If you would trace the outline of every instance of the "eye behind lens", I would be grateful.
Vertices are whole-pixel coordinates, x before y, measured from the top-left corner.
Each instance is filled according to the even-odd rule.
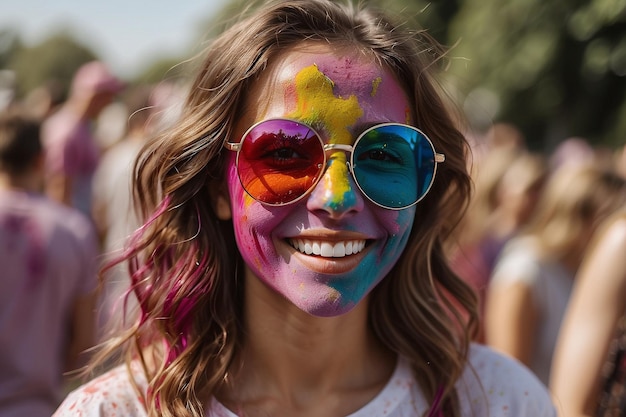
[[[353,172],[358,186],[368,198],[378,205],[395,210],[407,208],[419,201],[427,192],[432,184],[435,167],[435,153],[431,142],[418,130],[407,125],[395,124],[386,124],[373,127],[362,134],[355,145],[352,161]]]
[[[281,205],[288,204],[301,198],[316,184],[324,166],[325,155],[322,143],[313,129],[296,121],[284,119],[271,119],[259,123],[248,131],[243,141],[237,164],[238,174],[243,187],[250,196],[263,203],[270,205]]]

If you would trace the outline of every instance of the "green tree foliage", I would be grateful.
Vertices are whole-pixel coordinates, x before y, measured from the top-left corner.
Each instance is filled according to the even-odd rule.
[[[500,102],[499,112],[494,115],[497,119],[516,123],[525,132],[531,146],[546,150],[562,139],[571,136],[583,136],[596,143],[623,144],[626,131],[626,0],[464,0],[461,8],[451,22],[448,40],[459,39],[461,44],[452,53],[460,59],[455,60],[454,70],[460,88],[467,93],[476,88],[482,88],[493,92]]]
[[[525,134],[531,147],[547,151],[559,141],[570,136],[584,136],[593,142],[611,145],[623,144],[626,139],[626,15],[626,0],[353,0],[387,9],[411,21],[415,21],[443,44],[451,48],[449,55],[449,80],[465,103],[470,116],[477,114],[488,115],[487,122],[504,121],[518,125]],[[51,79],[59,80],[66,89],[74,72],[84,62],[96,58],[96,54],[65,33],[59,33],[33,47],[25,47],[11,29],[0,30],[0,69],[13,69],[18,75],[18,96]],[[198,60],[184,61],[202,50],[204,41],[223,31],[244,9],[257,7],[260,1],[232,0],[218,14],[208,18],[197,27],[198,36],[188,51],[181,51],[181,57],[160,57],[146,64],[146,70],[138,76],[136,82],[153,83],[165,79],[185,77]],[[474,98],[487,97],[487,101]]]
[[[17,75],[17,93],[18,97],[22,96],[33,89],[52,80],[60,84],[63,91],[67,94],[74,72],[83,64],[97,58],[96,54],[85,46],[79,43],[70,35],[64,32],[60,32],[51,36],[39,44],[29,47],[22,47],[15,52],[7,64],[7,68],[15,71]]]
[[[449,79],[455,86],[460,97],[483,97],[488,101],[466,100],[468,115],[480,114],[489,116],[488,123],[503,121],[514,123],[523,131],[531,148],[548,151],[560,141],[571,136],[582,136],[597,144],[617,145],[625,143],[626,133],[626,0],[355,0],[384,8],[418,23],[445,46],[451,47],[449,58]],[[217,34],[230,23],[232,17],[246,8],[255,6],[244,0],[232,0],[217,17],[207,20],[208,35]]]
[[[448,26],[450,21],[456,14],[460,8],[459,0],[440,0],[436,1],[418,0],[371,0],[360,2],[389,11],[400,19],[406,19],[425,30],[436,39],[443,44],[447,44],[448,40]]]
[[[0,29],[0,69],[7,69],[10,62],[16,54],[21,50],[23,46],[19,38],[17,31],[11,28],[7,28],[5,29]]]

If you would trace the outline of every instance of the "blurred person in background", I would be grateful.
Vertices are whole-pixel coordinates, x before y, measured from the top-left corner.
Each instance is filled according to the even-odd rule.
[[[547,175],[547,163],[541,155],[512,147],[496,147],[483,156],[480,166],[475,167],[473,178],[475,187],[470,206],[460,225],[450,252],[451,265],[456,273],[478,292],[481,319],[477,341],[484,342],[484,305],[490,278],[497,259],[506,242],[524,227],[533,213]]]
[[[127,131],[123,139],[104,152],[93,179],[93,197],[92,202],[93,216],[101,241],[104,265],[116,257],[121,256],[127,239],[141,224],[138,213],[132,203],[131,184],[135,160],[148,137],[165,127],[166,123],[172,122],[176,117],[169,112],[175,110],[179,87],[172,83],[162,83],[154,87],[147,85],[141,85],[130,88],[124,95],[123,101],[128,113]],[[117,264],[104,272],[104,283],[99,304],[99,320],[100,338],[103,334],[105,322],[117,323],[110,318],[122,310],[118,302],[126,293],[130,285],[127,264]],[[131,293],[126,301],[129,309],[136,304]]]
[[[538,203],[536,213],[525,230],[506,244],[496,265],[488,290],[485,320],[486,340],[489,345],[518,359],[529,367],[547,386],[553,353],[562,318],[567,305],[578,268],[589,241],[599,223],[622,207],[626,201],[626,181],[614,172],[591,165],[573,165],[563,166],[551,175]]]
[[[505,122],[497,122],[486,128],[475,130],[471,129],[463,133],[470,144],[471,153],[468,159],[468,167],[475,181],[477,172],[482,165],[484,160],[487,159],[492,152],[525,152],[528,150],[525,136],[517,126],[511,123]]]
[[[557,403],[563,411],[563,417],[615,417],[626,416],[626,207],[607,221],[605,226],[599,231],[585,257],[577,276],[575,285],[559,336],[553,360],[550,387]]]
[[[93,178],[92,189],[92,216],[100,239],[103,265],[107,263],[116,256],[120,256],[126,239],[140,224],[136,211],[131,203],[132,195],[130,188],[133,164],[139,151],[143,145],[147,135],[147,122],[150,115],[149,104],[149,88],[145,86],[129,88],[123,100],[127,115],[127,131],[123,138],[103,153]],[[126,264],[119,264],[103,273],[103,278],[98,306],[98,339],[103,339],[104,323],[110,322],[115,310],[120,311],[122,307],[114,302],[123,295],[130,282]],[[130,302],[134,302],[134,297],[129,297]]]
[[[14,71],[8,70],[0,69],[0,111],[6,111],[15,105],[16,85],[16,75]]]
[[[30,117],[43,121],[57,111],[66,99],[61,83],[57,80],[53,79],[49,79],[28,93],[20,103],[23,112]]]
[[[0,417],[49,417],[58,405],[64,394],[63,372],[77,369],[84,361],[80,353],[94,344],[94,291],[97,285],[96,274],[97,242],[93,228],[87,218],[78,211],[50,200],[41,193],[43,178],[43,160],[39,123],[15,114],[1,113],[0,118]]]
[[[505,122],[498,122],[489,128],[484,138],[486,147],[488,152],[495,150],[505,150],[518,151],[527,149],[527,144],[525,136],[517,126],[511,123]]]
[[[109,105],[117,94],[124,88],[124,84],[112,74],[104,63],[97,61],[92,61],[81,66],[74,75],[69,96],[60,109],[45,121],[42,128],[42,135],[46,156],[46,194],[55,200],[78,209],[87,215],[91,216],[91,188],[92,178],[99,160],[100,150],[93,134],[92,123],[104,108]]]
[[[566,165],[576,165],[591,164],[596,162],[597,156],[596,150],[589,142],[586,138],[580,137],[569,137],[560,142],[551,153],[549,159],[549,166],[551,171],[553,172]]]
[[[614,151],[613,156],[613,164],[616,168],[616,170],[622,177],[626,178],[626,143]]]
[[[113,101],[102,110],[94,122],[94,131],[93,129],[94,138],[102,154],[106,153],[109,149],[124,139],[128,129],[128,123],[129,111],[125,97],[130,90],[130,95],[132,95],[132,90],[136,87],[132,86],[127,86],[123,92],[119,96],[119,98]]]

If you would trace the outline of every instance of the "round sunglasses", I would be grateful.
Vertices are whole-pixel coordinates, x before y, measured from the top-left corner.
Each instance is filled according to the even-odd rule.
[[[244,189],[252,198],[266,205],[279,206],[293,203],[305,197],[318,183],[327,166],[327,154],[332,151],[341,151],[351,154],[347,163],[357,186],[366,197],[375,204],[386,209],[401,210],[415,205],[427,194],[433,183],[438,163],[445,162],[445,155],[436,152],[430,139],[417,128],[399,123],[385,123],[372,126],[361,133],[352,145],[324,143],[321,136],[309,125],[296,120],[277,118],[258,122],[247,130],[239,143],[226,142],[224,146],[229,150],[237,152],[236,165],[239,179]]]

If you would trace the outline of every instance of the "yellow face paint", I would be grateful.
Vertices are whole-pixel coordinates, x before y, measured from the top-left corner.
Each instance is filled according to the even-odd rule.
[[[350,174],[348,168],[346,154],[342,152],[335,152],[329,159],[329,166],[321,180],[321,183],[326,196],[327,205],[335,210],[353,204],[355,197],[349,180]]]
[[[372,85],[372,89],[371,94],[370,92],[371,97],[375,97],[377,93],[378,89],[379,86],[382,81],[382,79],[381,77],[377,77],[377,78],[373,80]]]
[[[347,98],[336,97],[333,92],[334,82],[322,73],[315,64],[313,64],[300,70],[295,78],[296,94],[296,110],[287,116],[295,119],[300,120],[315,126],[323,126],[329,135],[329,143],[346,144],[351,144],[353,139],[348,127],[353,126],[364,113],[356,96],[352,95]]]
[[[334,82],[319,70],[317,65],[313,64],[300,70],[295,78],[296,96],[296,110],[288,116],[306,122],[314,126],[323,126],[325,131],[329,134],[328,143],[351,144],[354,140],[353,135],[348,128],[354,125],[363,114],[363,111],[356,96],[352,95],[347,98],[336,97],[333,91]],[[323,188],[328,195],[328,204],[335,208],[342,206],[350,202],[344,201],[352,195],[346,156],[345,152],[336,152],[329,156],[329,165],[322,179]]]

